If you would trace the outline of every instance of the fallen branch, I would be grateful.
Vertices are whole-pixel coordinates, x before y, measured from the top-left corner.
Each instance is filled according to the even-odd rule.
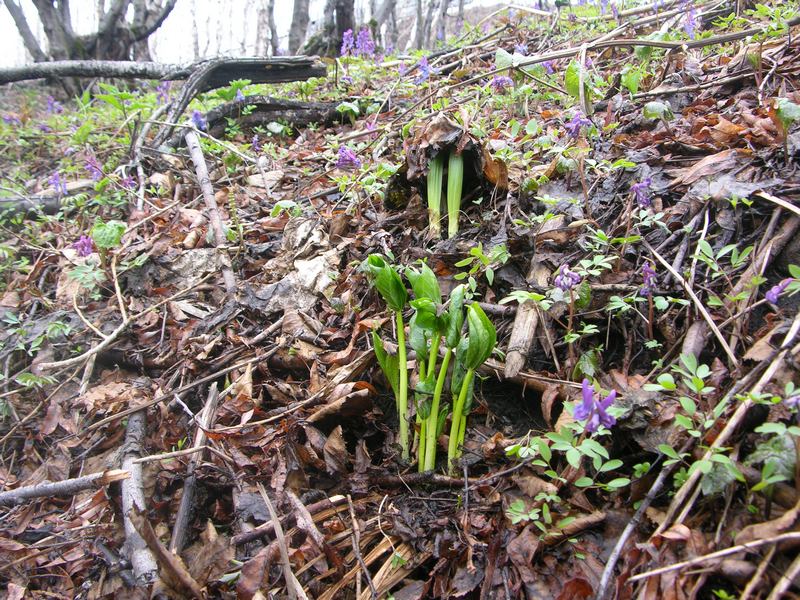
[[[144,495],[144,486],[141,465],[134,461],[141,457],[143,444],[146,432],[146,410],[140,410],[128,418],[126,436],[122,456],[122,468],[130,473],[130,478],[125,480],[122,485],[121,498],[122,508],[126,538],[126,550],[137,582],[142,585],[148,585],[156,579],[158,572],[158,566],[154,557],[143,538],[139,533],[130,516],[133,511],[144,511],[146,505]]]
[[[27,486],[0,493],[0,505],[12,505],[19,504],[27,500],[40,497],[67,496],[72,496],[84,490],[103,487],[113,482],[128,478],[130,474],[127,470],[113,469],[81,477],[55,482],[45,482],[31,486]]]
[[[131,79],[185,80],[198,70],[212,64],[214,68],[207,78],[200,92],[224,86],[237,79],[248,79],[255,83],[276,83],[303,80],[313,77],[325,77],[326,67],[314,57],[294,56],[274,58],[249,57],[232,59],[224,58],[209,59],[187,65],[165,64],[150,62],[88,60],[90,61],[69,60],[35,63],[18,67],[0,69],[0,84],[34,79],[71,77]]]
[[[230,258],[227,252],[226,237],[222,224],[207,167],[197,135],[193,129],[185,128],[185,139],[196,173],[208,213],[209,220],[214,234],[214,245],[219,253],[223,278],[227,294],[232,298],[236,291],[236,281],[231,266]]]

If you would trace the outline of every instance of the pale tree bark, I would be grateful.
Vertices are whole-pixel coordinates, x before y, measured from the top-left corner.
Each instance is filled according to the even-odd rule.
[[[198,25],[196,0],[193,0],[191,7],[192,25],[192,42],[193,56],[195,61],[199,59],[200,55],[199,38]]]
[[[447,23],[447,11],[451,0],[441,0],[440,9],[438,13],[432,29],[435,35],[435,41],[444,41],[446,37]]]
[[[270,33],[270,44],[273,56],[279,56],[280,42],[274,16],[274,8],[275,0],[268,0],[267,11],[268,24]]]
[[[47,60],[47,56],[40,46],[28,23],[20,6],[13,0],[4,0],[4,3],[10,14],[23,40],[24,46],[35,62],[42,62]]]
[[[464,0],[458,0],[458,10],[456,28],[456,33],[460,34],[463,28],[464,22]]]
[[[261,2],[257,11],[256,26],[255,53],[256,56],[267,56],[268,52],[268,30],[267,7]]]
[[[376,12],[372,16],[376,24],[376,28],[380,33],[380,41],[382,46],[386,47],[388,37],[385,32],[389,28],[385,26],[391,21],[394,20],[394,15],[396,3],[396,0],[385,0],[376,8]],[[396,45],[396,38],[392,44]]]
[[[431,47],[431,38],[432,24],[435,10],[438,5],[436,0],[429,0],[423,27],[423,39],[424,47],[428,48]]]
[[[422,0],[416,0],[415,20],[414,24],[413,47],[417,49],[421,49],[424,41],[424,25],[423,4]]]
[[[334,37],[335,43],[341,44],[342,38],[345,31],[355,29],[354,8],[354,0],[335,0],[336,24],[336,34]]]
[[[289,38],[288,45],[290,54],[296,54],[299,49],[305,41],[309,20],[309,0],[294,0],[293,16],[289,34]]]

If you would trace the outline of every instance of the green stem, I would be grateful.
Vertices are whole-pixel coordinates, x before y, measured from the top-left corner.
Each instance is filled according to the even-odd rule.
[[[440,342],[441,337],[435,334],[434,333],[434,338],[431,342],[431,346],[429,354],[429,360],[427,372],[425,377],[431,377],[435,371],[436,361],[437,361]],[[425,373],[424,369],[420,368],[420,374]]]
[[[467,394],[474,376],[474,370],[468,369],[465,375],[459,395],[454,405],[450,436],[448,446],[448,469],[452,476],[454,466],[453,462],[457,457],[457,452],[459,444],[464,440],[460,438],[463,434],[462,431],[461,420],[467,418],[462,413],[466,400]]]
[[[436,434],[438,427],[438,421],[440,401],[446,378],[447,371],[452,354],[452,350],[448,348],[444,356],[434,390],[431,408],[431,412],[428,418],[426,446],[426,453],[424,463],[424,470],[431,470],[435,468],[436,452]]]
[[[407,461],[410,457],[409,448],[408,396],[408,374],[406,348],[404,327],[404,323],[401,311],[397,311],[396,316],[398,351],[399,367],[400,371],[399,384],[398,412],[399,420],[400,443],[402,451],[402,458]]]
[[[419,443],[417,451],[418,465],[418,472],[422,473],[425,469],[425,462],[427,442],[427,437],[426,433],[427,425],[427,420],[422,420],[420,423]]]

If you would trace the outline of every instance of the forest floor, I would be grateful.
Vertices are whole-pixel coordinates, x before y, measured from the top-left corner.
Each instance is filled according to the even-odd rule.
[[[798,2],[772,2],[735,12],[737,3],[709,0],[636,7],[584,5],[549,14],[515,8],[494,13],[435,52],[382,56],[362,31],[322,78],[275,86],[240,81],[196,97],[173,132],[165,116],[178,84],[102,85],[72,100],[43,85],[9,85],[0,96],[0,319],[0,577],[6,598],[481,598],[776,598],[800,596],[799,436],[800,284],[800,119]]]

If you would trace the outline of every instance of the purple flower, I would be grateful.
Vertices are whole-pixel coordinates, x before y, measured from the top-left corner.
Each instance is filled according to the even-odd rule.
[[[371,33],[368,27],[362,27],[359,31],[355,42],[356,52],[357,55],[365,57],[372,57],[375,53],[375,44],[372,38]]]
[[[63,112],[63,106],[51,95],[47,97],[47,114],[59,114]]]
[[[235,99],[237,101],[244,101],[245,97],[241,89],[237,89]]]
[[[121,186],[126,189],[134,189],[137,183],[133,176],[129,174],[123,178],[120,182]]]
[[[401,63],[398,67],[398,73],[401,77],[406,75],[407,71],[408,71],[408,67],[405,63]]]
[[[87,257],[93,253],[93,241],[91,237],[85,235],[81,235],[79,239],[70,246],[75,249],[80,257]]]
[[[567,130],[571,137],[575,138],[579,137],[582,128],[587,127],[592,125],[592,121],[589,119],[584,117],[581,111],[577,111],[570,122],[565,123],[565,129]]]
[[[652,264],[648,262],[643,266],[642,271],[643,283],[640,289],[640,293],[644,296],[651,296],[655,289],[656,281],[656,273]]]
[[[158,84],[156,88],[157,96],[157,101],[159,105],[166,104],[169,100],[169,92],[171,85],[171,81],[163,81]]]
[[[15,115],[7,114],[2,115],[2,119],[7,125],[18,126],[22,125],[20,118]]]
[[[554,286],[566,292],[570,290],[581,283],[582,279],[580,275],[570,270],[568,266],[565,264],[560,267],[558,275],[554,279]]]
[[[547,74],[552,74],[555,72],[554,65],[554,61],[550,60],[548,60],[541,63],[544,68]]]
[[[353,79],[351,76],[347,75],[343,75],[340,79],[341,82],[346,85],[352,85],[353,83]]]
[[[352,29],[348,29],[343,33],[342,44],[340,51],[340,56],[346,56],[350,54],[354,47],[354,37]]]
[[[38,124],[38,126],[41,132],[45,133],[49,133],[53,131],[51,127],[46,124],[42,123]]]
[[[204,131],[207,129],[207,123],[205,118],[203,114],[198,110],[194,110],[191,117],[192,122],[197,129]]]
[[[88,173],[93,181],[98,181],[102,179],[104,175],[101,164],[95,156],[89,155],[86,159],[85,164],[85,168]]]
[[[427,57],[423,56],[417,64],[416,66],[419,68],[419,75],[415,78],[414,83],[418,85],[428,80],[432,72],[432,70],[428,62]]]
[[[260,154],[262,149],[262,148],[259,137],[257,134],[253,136],[251,146],[252,151],[256,154]]]
[[[63,196],[68,193],[65,179],[63,179],[58,171],[54,171],[49,178],[48,181],[58,196]]]
[[[786,398],[782,401],[784,405],[791,410],[796,410],[800,408],[800,394],[796,394],[796,395]]]
[[[499,75],[495,75],[491,80],[490,84],[495,93],[499,94],[504,93],[506,89],[513,86],[513,81],[510,76]]]
[[[577,22],[577,15],[574,13],[570,12],[568,15],[568,19],[569,23],[574,24]]]
[[[690,39],[695,39],[695,32],[698,28],[698,22],[696,18],[696,12],[694,6],[689,6],[686,15],[684,22],[684,30]],[[684,10],[686,7],[687,2],[684,6]]]
[[[335,166],[340,169],[359,169],[362,163],[353,150],[346,146],[343,145],[339,147],[338,154],[338,158]]]
[[[514,46],[514,50],[516,54],[526,55],[528,51],[528,47],[527,44],[523,43],[519,43]]]
[[[608,5],[608,0],[600,0],[600,13],[604,15],[607,11]]]
[[[652,201],[648,193],[652,182],[651,178],[648,177],[639,182],[632,185],[630,189],[633,194],[638,205],[642,208],[646,208],[652,205]]]
[[[616,390],[612,390],[604,399],[599,400],[599,395],[595,393],[588,379],[584,378],[582,384],[582,403],[574,407],[573,416],[576,421],[582,421],[586,420],[585,429],[588,433],[592,433],[596,432],[600,425],[610,429],[616,423],[616,419],[611,415],[607,411],[613,403],[617,394]]]
[[[794,280],[793,278],[786,278],[771,288],[766,292],[765,297],[767,301],[773,304],[777,304],[779,297]]]
[[[619,18],[619,11],[615,3],[612,2],[610,6],[613,14],[614,18],[618,20]]]

